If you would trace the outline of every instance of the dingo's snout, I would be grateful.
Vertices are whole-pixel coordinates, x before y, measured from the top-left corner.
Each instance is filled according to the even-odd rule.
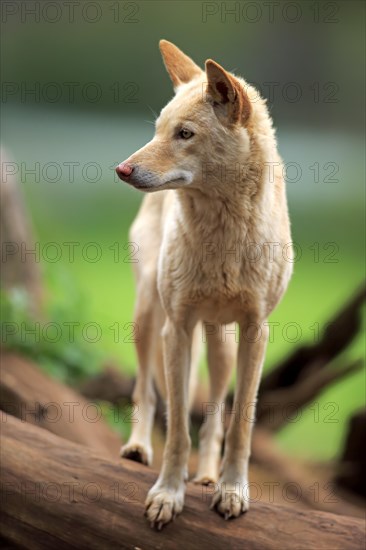
[[[149,170],[140,165],[125,161],[119,164],[115,169],[118,176],[121,180],[127,183],[131,186],[137,189],[148,192],[154,190],[158,186],[160,182],[158,177],[156,173]]]

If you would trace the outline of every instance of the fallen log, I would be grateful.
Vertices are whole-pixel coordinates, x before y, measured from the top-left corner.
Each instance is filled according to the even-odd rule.
[[[84,548],[95,549],[122,548],[147,550],[152,549],[201,548],[220,549],[224,547],[253,550],[282,550],[325,549],[359,550],[364,545],[364,524],[362,520],[318,512],[299,511],[274,504],[253,503],[249,513],[233,521],[226,522],[208,507],[210,487],[199,488],[188,482],[185,510],[175,521],[160,532],[151,529],[143,515],[144,507],[143,503],[148,489],[155,480],[157,474],[144,466],[125,460],[120,463],[111,462],[83,446],[67,441],[33,425],[23,423],[19,420],[4,413],[1,422],[1,482],[2,533],[5,540],[22,548],[32,549],[57,548]]]
[[[126,400],[130,401],[135,383],[135,379],[130,377],[125,376],[117,366],[113,364],[107,363],[101,372],[83,381],[79,388],[80,393],[89,399],[108,401],[113,404],[117,405]]]
[[[366,458],[365,447],[366,425],[366,408],[356,412],[350,420],[346,439],[342,456],[340,459],[338,467],[338,473],[336,480],[339,486],[354,492],[365,499],[366,497]]]
[[[300,503],[308,508],[345,516],[364,518],[365,502],[355,498],[353,494],[345,491],[340,491],[334,480],[335,465],[331,463],[310,463],[299,460],[281,450],[271,431],[256,426],[253,432],[251,455],[251,467],[257,466],[264,475],[263,487],[267,487],[272,472],[272,480],[281,487],[283,491],[292,493],[296,505]]]
[[[363,360],[360,359],[342,367],[336,368],[332,366],[322,364],[319,370],[317,362],[313,364],[310,374],[293,385],[262,393],[258,400],[258,425],[259,425],[275,432],[278,431],[288,423],[289,419],[295,417],[297,412],[303,409],[310,403],[325,389],[347,376],[362,370],[364,366]]]
[[[31,222],[24,200],[22,190],[14,174],[17,168],[16,163],[12,162],[5,151],[2,148],[0,152],[1,160],[0,202],[0,241],[2,253],[1,258],[1,275],[0,280],[2,288],[7,290],[16,289],[21,289],[27,292],[29,312],[37,316],[42,312],[44,292],[39,260],[39,251],[36,245]]]
[[[49,377],[28,359],[14,353],[2,351],[0,355],[0,409],[26,422],[32,423],[66,439],[91,447],[108,458],[118,457],[121,443],[120,437],[105,422],[99,405],[89,401],[67,386]]]
[[[287,423],[283,412],[290,405],[292,411],[296,412],[296,405],[300,408],[312,401],[320,391],[329,384],[341,378],[362,368],[362,361],[357,361],[340,369],[329,367],[329,363],[335,359],[354,339],[361,329],[362,321],[361,308],[366,298],[366,287],[362,286],[354,295],[334,316],[327,324],[319,340],[312,344],[300,346],[291,354],[264,376],[260,385],[258,398],[257,415],[258,422],[270,429],[277,430]],[[271,425],[268,421],[268,403],[277,402],[278,414],[277,421]]]

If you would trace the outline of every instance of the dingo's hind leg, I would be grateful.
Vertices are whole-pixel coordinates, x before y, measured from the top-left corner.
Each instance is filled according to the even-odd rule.
[[[138,298],[134,320],[136,340],[135,344],[138,358],[138,371],[133,396],[134,410],[132,416],[132,430],[129,440],[121,449],[121,456],[151,466],[153,455],[151,441],[151,435],[155,416],[156,398],[153,376],[153,358],[155,354],[154,348],[156,340],[158,327],[155,326],[155,318],[154,305],[158,299],[157,292],[152,290],[148,292],[143,281],[138,290]]]
[[[207,343],[207,355],[210,378],[210,397],[205,409],[206,415],[200,430],[199,439],[199,458],[198,469],[193,482],[207,485],[217,481],[221,450],[224,432],[224,413],[225,399],[231,374],[235,363],[237,347],[236,343],[235,324],[222,326],[205,323],[205,327]]]
[[[130,243],[134,244],[137,251],[133,261],[137,290],[137,298],[134,317],[135,329],[135,342],[138,364],[137,376],[133,396],[133,401],[136,408],[133,412],[132,430],[129,440],[121,449],[121,456],[149,465],[152,463],[152,454],[151,436],[154,420],[156,404],[156,395],[154,387],[154,369],[159,346],[161,347],[161,328],[164,321],[162,317],[162,311],[157,289],[157,265],[161,239],[160,224],[163,204],[162,197],[149,195],[144,200],[130,231]]]

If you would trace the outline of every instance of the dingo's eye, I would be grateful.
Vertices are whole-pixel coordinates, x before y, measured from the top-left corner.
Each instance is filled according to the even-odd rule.
[[[180,130],[179,135],[182,139],[188,139],[190,138],[195,134],[189,130],[185,128],[184,128]]]

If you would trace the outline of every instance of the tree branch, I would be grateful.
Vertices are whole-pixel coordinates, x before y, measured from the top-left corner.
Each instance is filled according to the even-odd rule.
[[[143,466],[126,460],[121,464],[110,462],[83,446],[67,441],[39,428],[4,414],[1,427],[2,499],[2,531],[5,538],[20,547],[35,550],[51,547],[100,549],[111,548],[175,549],[180,547],[210,549],[229,547],[255,550],[332,549],[360,550],[364,542],[364,525],[361,520],[318,512],[301,512],[274,504],[254,503],[249,513],[233,521],[226,522],[210,509],[206,496],[210,488],[200,488],[188,483],[185,509],[181,515],[161,532],[152,530],[143,516],[145,497],[157,474]]]

